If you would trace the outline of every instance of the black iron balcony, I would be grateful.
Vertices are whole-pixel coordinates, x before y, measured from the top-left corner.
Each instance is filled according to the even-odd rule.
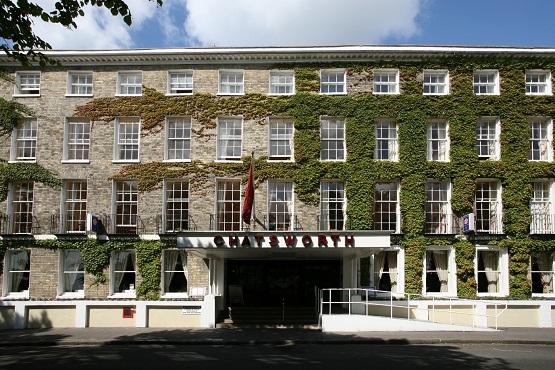
[[[139,215],[133,214],[107,214],[109,215],[104,215],[101,219],[104,226],[108,234],[136,234],[134,235],[146,234],[147,231],[144,223]]]
[[[164,233],[175,233],[187,231],[197,231],[197,226],[192,216],[190,215],[186,215],[183,217],[177,217],[169,215],[157,215],[156,220],[156,226],[157,234]]]
[[[451,234],[458,234],[461,230],[461,219],[453,214],[425,213],[425,234],[444,234],[446,235]]]
[[[80,233],[86,233],[87,229],[87,225],[86,224],[87,220],[86,213],[81,212],[78,214],[73,213],[65,214],[57,214],[51,215],[50,228],[50,232],[53,234]]]
[[[40,225],[38,219],[34,216],[27,214],[18,214],[14,215],[0,215],[0,233],[5,234],[40,234],[41,230]]]
[[[317,216],[318,231],[344,230],[345,222],[344,215],[341,211],[333,214],[321,214]]]

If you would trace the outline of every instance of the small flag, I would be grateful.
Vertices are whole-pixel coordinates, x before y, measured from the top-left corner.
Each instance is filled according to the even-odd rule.
[[[241,214],[242,219],[246,224],[250,225],[253,205],[254,201],[254,175],[253,162],[251,161],[246,189],[245,193],[245,197]]]

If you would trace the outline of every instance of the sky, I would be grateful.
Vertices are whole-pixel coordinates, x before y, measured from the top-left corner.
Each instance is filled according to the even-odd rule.
[[[163,7],[157,7],[154,0],[127,0],[133,16],[133,23],[129,28],[120,17],[114,17],[107,10],[89,6],[85,8],[85,16],[77,19],[77,29],[68,29],[36,20],[34,28],[36,34],[45,39],[56,50],[156,48],[207,47],[298,46],[370,45],[459,45],[482,46],[555,46],[555,0],[164,0]],[[34,0],[46,10],[53,6],[53,0]]]

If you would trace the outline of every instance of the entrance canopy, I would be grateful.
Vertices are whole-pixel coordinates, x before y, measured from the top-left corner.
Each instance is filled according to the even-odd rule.
[[[189,232],[177,235],[177,248],[195,249],[200,255],[221,258],[254,258],[291,259],[308,258],[315,259],[338,258],[349,256],[364,257],[390,247],[390,231],[384,231],[286,231],[249,231],[243,232],[222,231],[218,232]]]

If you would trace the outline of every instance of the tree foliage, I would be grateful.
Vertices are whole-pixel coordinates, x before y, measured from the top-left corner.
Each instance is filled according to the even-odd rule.
[[[42,66],[56,63],[37,50],[47,50],[52,48],[48,42],[35,34],[33,28],[34,22],[41,21],[49,23],[56,23],[69,28],[77,28],[76,19],[85,15],[84,7],[89,4],[94,6],[107,8],[115,16],[121,16],[126,25],[132,25],[132,15],[126,2],[122,0],[66,0],[56,1],[53,5],[54,10],[46,10],[36,3],[31,1],[25,0],[10,1],[0,0],[0,36],[4,41],[0,47],[7,55],[25,66],[29,66],[33,62],[37,62]],[[162,6],[164,0],[147,0],[156,2],[158,6]]]

